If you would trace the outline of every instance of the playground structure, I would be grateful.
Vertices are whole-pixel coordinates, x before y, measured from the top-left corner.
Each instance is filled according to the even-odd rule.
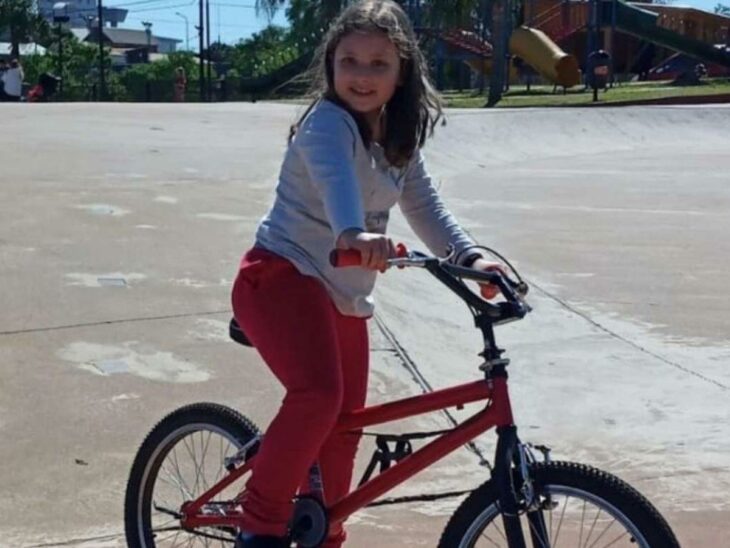
[[[516,83],[526,74],[537,74],[546,81],[565,89],[584,83],[590,53],[604,49],[611,56],[610,79],[618,72],[639,74],[641,78],[663,74],[655,69],[676,54],[710,67],[709,73],[730,76],[730,18],[687,7],[677,7],[647,3],[628,3],[623,0],[492,0],[483,19],[489,23],[480,33],[466,28],[439,29],[423,25],[425,8],[423,0],[407,0],[403,3],[421,39],[432,44],[435,57],[435,79],[438,88],[443,90],[445,65],[450,62],[464,63],[481,78],[489,78],[489,98],[487,106],[496,105],[510,82]],[[263,95],[290,82],[297,71],[301,72],[312,57],[312,51],[298,59],[262,77],[245,81],[242,87],[253,95]]]
[[[640,49],[640,42],[652,44],[692,57],[700,61],[730,66],[730,55],[719,46],[730,44],[730,18],[691,8],[642,3],[638,4],[616,0],[565,1],[537,0],[541,11],[530,21],[531,25],[542,30],[554,40],[583,58],[591,51],[601,48],[611,53],[615,64],[622,64],[622,57],[631,56],[631,49]],[[617,39],[617,32],[622,34],[621,45]]]
[[[449,59],[461,59],[473,69],[489,75],[490,87],[489,105],[497,104],[508,83],[520,80],[513,61],[516,56],[529,65],[547,81],[567,88],[579,84],[586,70],[590,53],[603,49],[612,56],[611,72],[618,68],[625,72],[634,71],[647,76],[656,63],[657,51],[668,50],[658,65],[674,54],[681,54],[686,58],[707,64],[714,75],[730,75],[730,47],[723,47],[730,42],[730,18],[691,8],[648,4],[630,4],[622,0],[536,0],[516,3],[512,0],[497,0],[492,13],[491,42],[478,49],[473,38],[467,48],[464,39],[465,33],[442,33],[439,38],[451,49]],[[437,68],[445,61],[438,56],[445,50],[437,48]],[[455,56],[452,50],[462,50]]]
[[[529,27],[523,26],[513,30],[509,39],[509,52],[513,59],[521,59],[548,81],[566,88],[577,85],[581,82],[578,61],[574,56],[566,53],[542,31]],[[491,44],[479,39],[471,32],[460,30],[453,30],[442,33],[434,34],[436,38],[436,64],[437,68],[436,83],[438,88],[443,88],[443,66],[446,59],[463,61],[475,72],[488,76],[493,75],[493,48]],[[520,71],[517,64],[509,63],[509,82],[517,82],[520,78]]]

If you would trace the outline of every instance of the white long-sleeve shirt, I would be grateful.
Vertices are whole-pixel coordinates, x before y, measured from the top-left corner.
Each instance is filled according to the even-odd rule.
[[[355,121],[347,111],[330,101],[322,100],[312,110],[300,126],[285,155],[278,182],[274,204],[259,225],[256,236],[256,244],[290,260],[302,274],[313,276],[322,281],[340,312],[346,315],[361,317],[371,316],[373,311],[372,293],[377,272],[360,268],[333,268],[329,262],[329,255],[341,233],[348,228],[357,228],[370,232],[385,233],[390,210],[397,202],[410,225],[432,253],[443,256],[449,244],[453,244],[458,252],[474,244],[443,204],[425,168],[422,154],[417,150],[408,165],[403,168],[392,167],[386,160],[382,147],[375,143],[368,149],[364,146]]]
[[[14,67],[6,70],[2,77],[5,93],[16,97],[20,97],[22,93],[22,83],[24,76],[21,67]]]

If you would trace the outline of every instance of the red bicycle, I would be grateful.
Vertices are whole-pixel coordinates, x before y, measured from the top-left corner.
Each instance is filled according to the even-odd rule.
[[[389,261],[390,266],[424,268],[465,301],[484,339],[480,380],[390,403],[364,408],[341,416],[335,429],[343,435],[375,425],[484,400],[486,406],[461,424],[445,431],[396,435],[376,434],[377,449],[358,487],[340,500],[326,501],[316,462],[310,472],[310,491],[298,494],[290,527],[291,542],[303,547],[320,546],[331,524],[340,522],[364,507],[390,502],[406,502],[410,499],[377,500],[398,485],[495,426],[497,442],[491,476],[466,497],[450,519],[437,546],[441,548],[492,546],[515,548],[604,547],[679,548],[679,544],[666,521],[645,497],[617,477],[580,463],[551,461],[549,448],[521,443],[512,416],[506,371],[509,361],[495,342],[494,326],[523,318],[531,309],[524,299],[528,287],[506,260],[515,278],[499,272],[484,272],[451,264],[448,260],[408,251]],[[213,403],[199,403],[180,408],[163,419],[146,437],[132,466],[125,498],[125,526],[128,545],[133,548],[233,545],[243,512],[239,503],[245,477],[251,470],[262,435],[252,422],[233,409]],[[505,300],[490,304],[467,287],[465,280],[497,284]],[[333,252],[333,265],[359,264],[359,259],[346,252]],[[417,451],[412,449],[412,441],[435,437]],[[233,321],[232,337],[242,337]],[[378,463],[381,471],[372,477]]]

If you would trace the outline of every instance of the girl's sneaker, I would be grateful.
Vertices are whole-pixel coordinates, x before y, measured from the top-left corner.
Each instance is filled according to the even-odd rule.
[[[289,548],[291,544],[288,539],[280,537],[256,535],[249,535],[239,534],[235,543],[235,548]]]

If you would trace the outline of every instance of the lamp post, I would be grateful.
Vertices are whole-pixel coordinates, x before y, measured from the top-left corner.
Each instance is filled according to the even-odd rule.
[[[142,24],[145,28],[145,31],[147,39],[147,49],[146,54],[147,52],[146,59],[147,63],[151,62],[150,61],[151,43],[151,31],[152,23],[147,21],[143,21]]]
[[[174,14],[184,19],[185,23],[186,50],[188,51],[190,50],[189,39],[189,33],[188,18],[180,12],[177,12]]]
[[[58,2],[53,5],[53,20],[56,25],[58,44],[58,76],[60,77],[59,88],[59,98],[63,98],[63,87],[64,83],[63,66],[63,39],[62,24],[68,22],[70,18],[67,12],[68,4],[65,2]]]
[[[205,0],[205,7],[206,15],[205,13],[206,45],[207,72],[206,76],[207,84],[207,90],[206,95],[208,101],[212,102],[212,63],[210,39],[210,0]]]
[[[99,56],[99,67],[100,81],[99,100],[104,102],[106,95],[105,71],[104,62],[103,31],[104,26],[103,17],[103,9],[102,0],[98,0],[97,8],[98,12],[98,34]]]

